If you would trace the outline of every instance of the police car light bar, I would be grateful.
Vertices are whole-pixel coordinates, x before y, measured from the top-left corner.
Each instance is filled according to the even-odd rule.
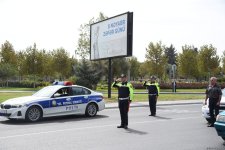
[[[53,82],[53,85],[62,85],[67,86],[72,85],[74,84],[70,81],[57,81]]]

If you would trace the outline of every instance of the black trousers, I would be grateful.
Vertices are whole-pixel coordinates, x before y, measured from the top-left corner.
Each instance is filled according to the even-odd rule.
[[[214,124],[215,120],[216,121],[215,117],[219,114],[219,106],[216,105],[218,101],[218,99],[209,98],[209,107],[210,119],[210,123],[213,124]],[[214,112],[215,110],[215,114],[214,116]]]
[[[156,101],[157,103],[156,99],[156,95],[149,95],[149,104],[151,115],[155,115],[156,113]]]
[[[121,121],[121,126],[128,126],[128,115],[129,105],[129,101],[127,100],[119,100],[119,106]]]

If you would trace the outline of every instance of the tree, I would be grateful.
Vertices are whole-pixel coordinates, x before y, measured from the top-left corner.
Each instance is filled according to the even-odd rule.
[[[24,67],[27,75],[32,75],[33,79],[33,87],[35,88],[36,86],[35,81],[36,83],[36,78],[38,74],[37,65],[38,64],[37,59],[37,55],[38,49],[36,47],[36,43],[34,43],[33,47],[31,46],[26,49],[25,56],[25,61],[24,65],[25,65]]]
[[[64,49],[62,48],[58,48],[60,49],[53,50],[52,55],[53,59],[52,57],[53,64],[52,62],[53,66],[52,67],[59,78],[60,79],[62,80],[69,77],[71,75],[72,65],[69,57],[69,53]]]
[[[199,74],[198,68],[197,65],[197,59],[198,53],[197,49],[193,46],[192,46],[184,45],[186,46],[182,46],[182,53],[179,54],[178,59],[178,70],[180,75],[185,77],[188,78],[198,78]]]
[[[33,75],[37,74],[37,69],[35,68],[36,66],[37,60],[36,56],[37,50],[35,42],[32,48],[32,46],[31,46],[26,49],[25,54],[25,70],[27,75]]]
[[[177,53],[175,49],[175,46],[174,48],[172,44],[171,43],[170,47],[166,47],[165,50],[165,54],[168,61],[169,62],[167,63],[172,65],[177,63]]]
[[[121,74],[124,73],[122,74],[127,74],[129,69],[130,69],[130,67],[129,63],[127,59],[123,57],[124,58],[114,58],[112,61],[112,78],[115,77],[120,77]]]
[[[210,76],[214,75],[218,73],[218,69],[220,62],[219,56],[217,54],[217,49],[211,44],[209,45],[204,45],[201,47],[200,48],[198,60],[199,71],[205,76]]]
[[[79,85],[81,85],[87,87],[91,89],[96,89],[97,85],[97,84],[101,78],[101,71],[96,71],[88,60],[84,59],[81,60],[83,61],[81,61],[76,69],[77,83]]]
[[[149,76],[150,75],[150,71],[148,66],[148,62],[146,61],[142,63],[140,63],[139,71],[138,69],[140,77],[143,78],[148,75]]]
[[[83,59],[87,59],[90,53],[90,25],[96,22],[103,20],[107,18],[104,14],[100,12],[98,17],[97,19],[93,18],[87,23],[80,25],[80,30],[79,28],[80,35],[79,33],[80,38],[78,39],[78,43],[77,47],[75,51],[75,55],[76,54]]]
[[[107,18],[104,14],[100,12],[98,17],[97,18],[96,20],[93,16],[92,20],[91,18],[88,23],[85,23],[81,25],[79,30],[80,34],[79,33],[80,38],[78,39],[78,43],[77,47],[75,51],[75,54],[79,56],[80,58],[85,59],[89,58],[90,52],[90,25],[96,22],[103,20]],[[94,69],[98,69],[96,71],[102,70],[100,74],[99,72],[100,78],[101,78],[105,72],[106,74],[107,68],[107,62],[109,61],[103,60],[100,61],[96,62],[90,62]],[[81,61],[85,62],[88,60],[83,60]],[[76,68],[75,70],[77,70]]]
[[[139,76],[139,72],[140,62],[139,63],[136,57],[132,57],[129,59],[128,60],[130,67],[130,75],[133,79],[134,81],[136,77],[137,78]]]
[[[223,51],[222,60],[221,59],[222,63],[222,70],[224,74],[225,72],[225,51]]]
[[[19,79],[21,82],[23,75],[25,75],[25,71],[26,73],[25,68],[25,57],[26,59],[25,52],[24,51],[20,51],[16,53],[17,61],[17,66],[19,77]]]
[[[2,80],[6,80],[7,86],[8,88],[8,79],[13,76],[16,75],[17,72],[16,71],[15,66],[11,65],[13,64],[5,63],[1,63],[0,66],[0,79]]]
[[[6,41],[3,45],[2,43],[0,54],[1,61],[2,63],[6,63],[10,64],[15,65],[17,64],[17,60],[15,51],[12,45],[9,41]]]
[[[162,78],[165,73],[167,61],[165,53],[165,48],[162,44],[161,41],[155,44],[152,42],[150,42],[150,43],[146,49],[146,53],[145,58],[147,59],[147,63],[151,73],[151,75],[155,75],[159,77],[160,78]]]

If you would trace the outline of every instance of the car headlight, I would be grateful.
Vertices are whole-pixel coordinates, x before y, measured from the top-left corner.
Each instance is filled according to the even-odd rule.
[[[11,105],[11,108],[20,108],[24,106],[25,105],[17,104],[15,105]]]
[[[225,122],[225,116],[223,115],[217,115],[216,121],[221,122]]]

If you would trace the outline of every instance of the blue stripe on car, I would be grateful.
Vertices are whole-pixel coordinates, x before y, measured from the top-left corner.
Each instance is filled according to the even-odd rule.
[[[101,96],[97,95],[91,95],[87,96],[82,96],[68,97],[52,99],[36,102],[34,102],[27,105],[29,106],[36,103],[40,105],[45,109],[45,108],[54,107],[66,106],[70,105],[83,104],[88,103],[90,101],[101,102],[103,100]],[[52,102],[54,101],[56,102],[56,106],[53,106]],[[71,100],[66,100],[67,98],[71,98]]]

